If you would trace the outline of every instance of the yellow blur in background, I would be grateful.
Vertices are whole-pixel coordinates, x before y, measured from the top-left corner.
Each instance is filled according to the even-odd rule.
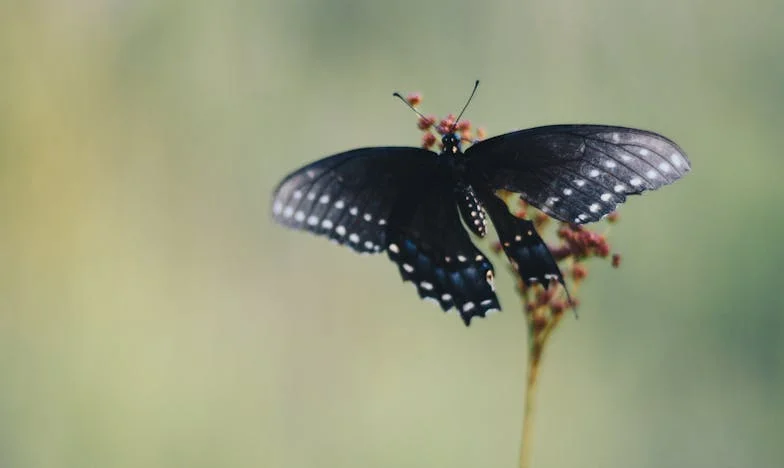
[[[527,331],[504,259],[495,261],[503,312],[465,328],[458,318],[418,299],[385,256],[359,256],[308,234],[288,231],[270,222],[270,194],[279,179],[306,162],[353,147],[419,144],[414,115],[391,97],[392,90],[424,92],[423,111],[440,115],[458,111],[476,78],[483,83],[466,116],[493,134],[544,124],[589,122],[625,125],[655,130],[677,141],[692,159],[693,171],[678,184],[627,201],[609,239],[624,261],[619,271],[597,263],[581,292],[581,320],[565,319],[547,351],[539,391],[533,454],[535,467],[780,467],[784,465],[784,301],[781,294],[784,227],[784,33],[784,2],[621,1],[366,2],[362,0],[205,2],[92,0],[65,2],[40,0],[4,6],[0,22],[0,467],[512,467],[517,462]]]

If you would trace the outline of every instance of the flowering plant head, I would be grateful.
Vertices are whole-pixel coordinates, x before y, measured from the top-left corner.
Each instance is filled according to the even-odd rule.
[[[527,203],[516,194],[505,191],[500,191],[495,194],[505,200],[514,216],[532,221],[536,229],[541,234],[567,281],[571,283],[571,295],[566,294],[564,288],[555,287],[558,283],[553,280],[552,287],[545,288],[539,284],[527,286],[519,276],[514,266],[510,266],[517,279],[518,289],[534,340],[541,334],[542,341],[557,323],[567,308],[571,307],[576,310],[578,300],[575,294],[588,275],[587,261],[594,258],[609,260],[614,269],[619,267],[621,258],[619,254],[613,253],[607,238],[607,224],[603,232],[598,232],[581,225],[557,221]],[[422,148],[433,150],[441,147],[441,137],[449,133],[457,133],[463,143],[473,144],[486,138],[486,131],[481,127],[474,128],[469,120],[461,120],[455,124],[455,116],[450,114],[443,118],[420,115],[417,122],[417,128],[423,132],[421,143]],[[407,95],[405,99],[413,108],[422,103],[422,94],[414,93]],[[616,211],[605,217],[608,224],[615,224],[620,219]],[[498,254],[502,253],[501,243],[495,242],[492,249]]]

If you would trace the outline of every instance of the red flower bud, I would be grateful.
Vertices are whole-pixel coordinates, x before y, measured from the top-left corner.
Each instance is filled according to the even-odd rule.
[[[417,125],[419,129],[424,131],[429,129],[434,125],[436,121],[436,117],[430,116],[426,116],[428,117],[419,117],[417,124]]]
[[[583,280],[588,274],[587,268],[583,264],[579,263],[575,263],[572,268],[571,273],[573,280],[577,282]]]
[[[468,120],[461,120],[461,121],[457,123],[456,130],[461,131],[470,131],[471,125],[470,121]]]
[[[424,134],[423,133],[422,142],[422,147],[426,149],[430,148],[435,144],[437,140],[435,136],[432,133],[428,132]]]

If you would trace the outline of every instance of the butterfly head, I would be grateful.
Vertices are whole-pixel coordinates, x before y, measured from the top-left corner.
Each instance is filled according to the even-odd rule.
[[[461,137],[457,133],[449,132],[442,137],[442,154],[455,155],[462,153],[461,146]]]

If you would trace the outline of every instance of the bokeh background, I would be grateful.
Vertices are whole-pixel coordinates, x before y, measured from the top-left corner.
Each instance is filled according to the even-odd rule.
[[[693,160],[693,172],[676,185],[628,202],[611,234],[612,246],[624,256],[621,270],[597,263],[582,290],[581,319],[564,321],[548,350],[541,380],[533,458],[535,467],[781,467],[784,463],[784,301],[782,297],[784,170],[784,2],[675,0],[375,2],[361,0],[192,2],[164,0],[42,1],[4,3],[0,24],[0,467],[516,467],[521,417],[526,331],[511,280],[501,259],[495,260],[504,312],[465,328],[457,318],[421,301],[384,257],[360,257],[318,238],[278,227],[270,221],[270,193],[281,176],[313,159],[357,146],[419,144],[414,115],[390,97],[393,90],[424,92],[424,111],[441,115],[459,110],[476,77],[483,83],[466,116],[493,134],[541,124],[576,122],[614,123],[657,130],[679,142]]]

